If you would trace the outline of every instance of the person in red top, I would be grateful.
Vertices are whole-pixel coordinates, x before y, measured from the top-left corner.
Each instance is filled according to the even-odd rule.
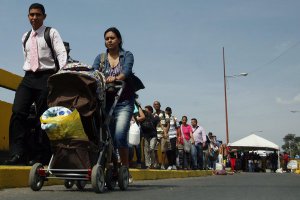
[[[289,170],[287,168],[287,165],[289,161],[289,156],[287,152],[284,152],[283,155],[283,161],[284,165],[283,166],[283,170],[285,171]]]
[[[194,140],[192,131],[192,127],[188,124],[187,125],[188,118],[185,116],[183,116],[182,119],[182,123],[180,127],[180,137],[178,137],[179,143],[184,144],[183,140],[189,141],[193,144],[194,144]],[[191,158],[190,151],[184,151],[183,160],[184,158],[183,168],[186,169],[190,169]]]

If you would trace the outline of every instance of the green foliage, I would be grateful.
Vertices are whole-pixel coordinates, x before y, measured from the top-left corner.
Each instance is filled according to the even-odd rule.
[[[282,149],[288,153],[292,154],[289,156],[294,157],[296,155],[300,155],[300,137],[296,137],[296,135],[294,134],[289,133],[283,138],[284,144],[282,145]]]

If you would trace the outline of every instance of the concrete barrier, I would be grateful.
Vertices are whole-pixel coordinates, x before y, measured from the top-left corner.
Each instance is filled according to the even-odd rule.
[[[0,135],[0,151],[7,152],[9,151],[9,131],[8,133],[9,127],[9,122],[11,114],[12,105],[9,103],[0,100],[0,111],[1,109],[0,116],[0,128],[1,126]],[[0,69],[0,87],[10,90],[15,91],[20,83],[22,79],[22,77],[2,69]]]

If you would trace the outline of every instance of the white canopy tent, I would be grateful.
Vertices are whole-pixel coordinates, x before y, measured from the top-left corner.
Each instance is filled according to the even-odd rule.
[[[227,145],[233,148],[239,148],[251,150],[274,150],[279,151],[279,146],[270,141],[263,138],[254,134],[252,134],[239,140],[235,142],[229,144]]]

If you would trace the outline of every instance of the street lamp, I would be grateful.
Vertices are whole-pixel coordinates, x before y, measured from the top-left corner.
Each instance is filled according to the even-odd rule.
[[[226,76],[226,72],[225,59],[224,46],[223,48],[223,61],[224,77],[224,91],[225,105],[225,109],[226,125],[226,144],[230,143],[229,142],[229,133],[228,122],[228,118],[227,101],[227,91],[226,82],[226,78],[233,78],[241,76],[246,76],[249,74],[247,73],[241,73],[237,75]]]
[[[296,113],[300,112],[300,111],[296,110],[293,110],[289,112]]]
[[[241,73],[236,75],[232,75],[228,76],[227,74],[226,78],[234,78],[242,76],[246,76],[249,74],[247,73]]]

